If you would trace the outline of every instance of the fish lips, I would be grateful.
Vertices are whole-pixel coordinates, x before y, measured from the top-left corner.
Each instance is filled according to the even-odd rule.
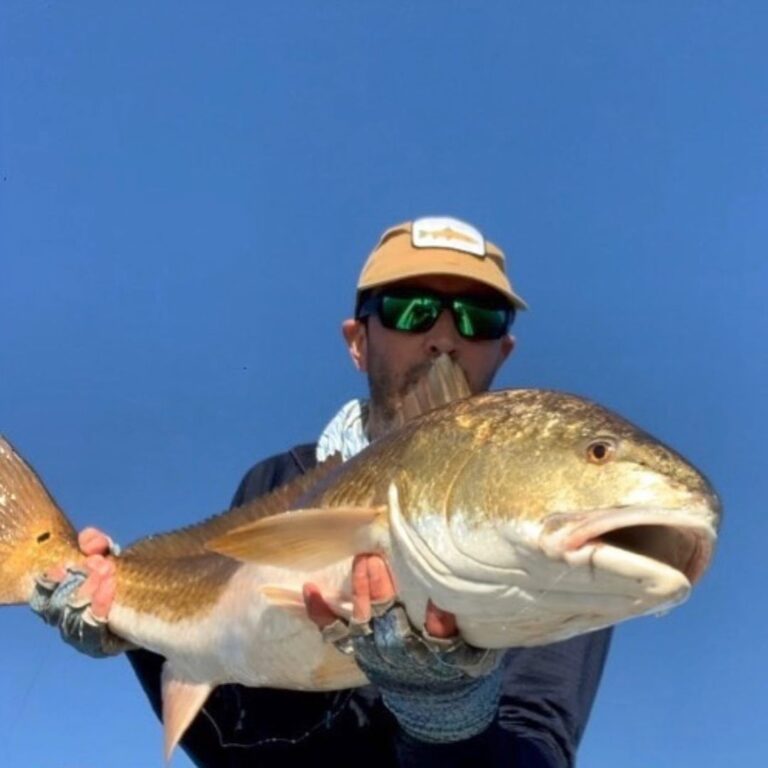
[[[716,537],[715,517],[708,506],[680,509],[626,507],[575,513],[563,513],[550,516],[544,523],[539,541],[542,549],[550,558],[561,560],[575,567],[583,566],[613,573],[637,584],[639,593],[674,604],[684,600],[692,586],[697,583],[711,562]]]

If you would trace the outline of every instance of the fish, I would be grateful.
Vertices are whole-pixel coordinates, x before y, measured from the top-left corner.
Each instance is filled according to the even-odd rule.
[[[643,615],[662,613],[685,601],[712,561],[721,515],[721,501],[707,478],[683,457],[619,415],[581,396],[543,389],[508,389],[470,396],[451,362],[437,361],[412,397],[405,396],[398,426],[345,463],[335,458],[265,497],[183,529],[139,540],[116,558],[116,593],[107,624],[114,635],[165,657],[162,675],[163,715],[167,759],[215,686],[227,683],[311,691],[334,690],[365,685],[366,678],[353,659],[325,641],[306,613],[301,585],[313,581],[340,616],[351,616],[351,562],[356,553],[379,552],[387,559],[403,606],[414,625],[421,627],[428,602],[454,614],[460,635],[473,646],[492,649],[547,644]],[[33,469],[4,438],[0,442],[0,604],[29,603],[38,578],[55,566],[83,567],[75,530]]]

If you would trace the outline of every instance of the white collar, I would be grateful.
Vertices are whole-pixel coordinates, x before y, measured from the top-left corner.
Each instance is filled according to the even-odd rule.
[[[367,400],[355,399],[346,403],[329,422],[324,429],[318,441],[316,455],[318,462],[323,462],[333,454],[340,453],[344,462],[365,448],[370,442],[366,433],[366,426],[368,418],[369,404]]]

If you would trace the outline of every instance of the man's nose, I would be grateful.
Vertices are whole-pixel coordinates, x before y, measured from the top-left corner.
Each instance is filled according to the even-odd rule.
[[[431,356],[438,356],[441,354],[446,354],[453,355],[456,351],[460,338],[451,314],[448,310],[443,310],[432,328],[427,331],[425,335],[424,342]]]

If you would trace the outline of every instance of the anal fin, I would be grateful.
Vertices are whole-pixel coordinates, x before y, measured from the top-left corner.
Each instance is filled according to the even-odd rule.
[[[162,701],[164,732],[164,753],[167,763],[170,759],[173,751],[192,722],[204,704],[214,686],[210,683],[191,683],[177,677],[167,661],[163,664],[161,681],[162,689]]]

